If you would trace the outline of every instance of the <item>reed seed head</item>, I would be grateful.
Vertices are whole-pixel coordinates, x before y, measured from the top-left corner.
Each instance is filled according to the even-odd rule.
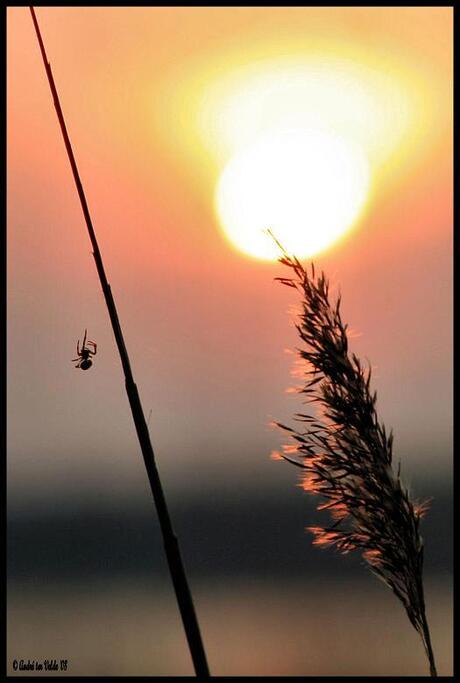
[[[293,277],[275,278],[280,282],[299,291],[302,298],[302,307],[295,326],[303,345],[297,352],[305,362],[304,383],[299,391],[320,408],[319,416],[299,412],[294,419],[302,426],[295,428],[277,423],[289,436],[289,443],[283,447],[282,458],[301,468],[301,485],[304,490],[323,499],[317,509],[328,511],[332,519],[327,526],[315,526],[307,528],[314,536],[313,544],[323,547],[332,546],[343,553],[359,549],[372,571],[390,587],[403,604],[411,622],[421,636],[430,662],[431,674],[435,670],[425,613],[422,578],[423,544],[419,529],[420,520],[427,510],[428,502],[413,502],[400,479],[400,471],[393,468],[393,436],[379,420],[376,410],[377,395],[371,388],[371,369],[349,350],[347,327],[342,321],[340,295],[334,304],[330,302],[328,281],[323,273],[316,275],[313,263],[309,273],[295,257],[289,255],[278,243],[283,252],[280,262],[290,268]]]

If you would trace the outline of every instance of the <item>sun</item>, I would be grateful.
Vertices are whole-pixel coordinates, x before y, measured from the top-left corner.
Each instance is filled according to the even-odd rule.
[[[287,128],[269,130],[235,154],[226,165],[219,179],[215,195],[216,210],[225,233],[229,240],[242,251],[254,257],[270,260],[279,257],[279,250],[265,232],[268,227],[287,250],[302,258],[314,255],[328,247],[353,226],[363,209],[369,191],[370,177],[369,164],[361,148],[340,136],[320,128]]]

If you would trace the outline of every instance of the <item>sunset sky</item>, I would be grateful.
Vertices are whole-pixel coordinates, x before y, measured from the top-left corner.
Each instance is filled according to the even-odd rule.
[[[346,235],[314,257],[343,295],[344,316],[356,334],[352,348],[372,361],[382,420],[395,429],[396,453],[411,472],[421,464],[437,477],[450,468],[451,386],[452,133],[452,11],[448,8],[189,8],[39,8],[37,13],[109,277],[115,295],[133,365],[161,467],[181,487],[200,485],[214,476],[241,480],[274,472],[265,456],[280,438],[266,426],[273,417],[286,418],[298,408],[298,399],[285,394],[293,359],[283,351],[297,344],[288,310],[297,303],[295,293],[272,282],[284,269],[273,261],[249,257],[226,237],[215,208],[218,182],[228,161],[272,128],[318,126],[361,148],[369,166],[370,179],[364,207]],[[8,150],[9,426],[11,483],[25,486],[24,467],[44,485],[60,488],[77,476],[90,487],[101,476],[123,477],[123,489],[137,486],[141,469],[112,334],[30,16],[25,8],[8,8]],[[75,371],[70,361],[86,326],[100,350],[89,373]],[[334,185],[324,204],[334,203]]]
[[[395,434],[395,456],[409,485],[427,482],[450,488],[452,461],[452,142],[453,132],[452,7],[353,8],[38,7],[37,15],[146,415],[160,472],[171,503],[190,498],[275,491],[282,501],[298,494],[295,468],[270,460],[270,452],[280,447],[284,436],[269,426],[272,419],[288,422],[302,407],[300,396],[285,391],[298,382],[292,375],[297,339],[293,323],[298,294],[273,280],[287,274],[263,228],[272,228],[281,242],[325,271],[335,292],[341,291],[343,319],[351,326],[351,350],[371,363],[379,417]],[[31,18],[27,7],[7,8],[8,429],[9,506],[16,511],[43,510],[94,499],[113,508],[137,500],[151,506],[146,477],[126,398],[122,371]],[[92,369],[84,373],[71,362],[85,329],[99,347]]]

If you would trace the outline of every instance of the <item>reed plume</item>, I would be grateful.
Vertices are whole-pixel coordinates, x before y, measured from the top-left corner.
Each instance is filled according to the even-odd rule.
[[[329,511],[332,518],[328,526],[307,528],[314,536],[313,544],[320,546],[332,546],[344,553],[358,548],[371,570],[389,586],[403,604],[410,621],[421,637],[429,663],[431,676],[437,675],[426,615],[422,575],[423,563],[423,543],[419,530],[420,521],[429,503],[412,501],[400,478],[400,466],[396,472],[392,466],[393,436],[379,420],[376,410],[376,393],[371,391],[371,372],[348,347],[347,325],[342,322],[340,294],[334,304],[330,303],[328,281],[323,273],[316,275],[313,263],[310,275],[295,256],[290,256],[271,233],[283,253],[280,262],[290,268],[292,277],[274,278],[283,284],[298,290],[302,296],[302,310],[295,325],[303,345],[298,354],[306,363],[305,384],[299,391],[307,396],[307,402],[316,402],[322,408],[320,417],[299,413],[294,418],[303,425],[301,429],[294,429],[278,422],[274,423],[289,434],[290,442],[274,458],[281,457],[302,469],[302,488],[324,500],[316,509]]]

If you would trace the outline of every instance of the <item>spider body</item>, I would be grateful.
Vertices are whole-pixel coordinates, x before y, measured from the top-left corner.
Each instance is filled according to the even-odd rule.
[[[85,329],[82,346],[80,349],[80,343],[78,339],[77,344],[77,358],[72,359],[72,363],[78,361],[75,367],[80,369],[85,370],[89,369],[92,365],[91,355],[92,356],[96,355],[97,351],[97,344],[91,340],[86,341],[87,334],[87,330]]]

